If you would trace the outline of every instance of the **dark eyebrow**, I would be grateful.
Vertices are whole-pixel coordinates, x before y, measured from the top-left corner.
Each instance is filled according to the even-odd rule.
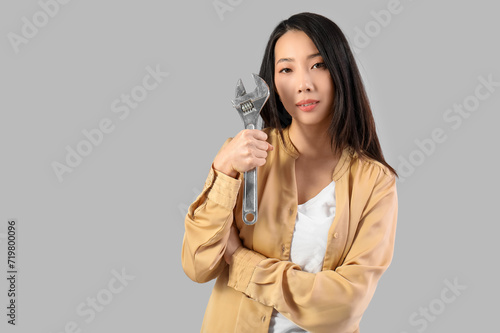
[[[280,63],[281,62],[290,62],[295,60],[292,58],[283,58],[279,59],[276,63],[276,65]],[[315,58],[316,57],[321,56],[321,54],[319,52],[308,56],[307,59]]]

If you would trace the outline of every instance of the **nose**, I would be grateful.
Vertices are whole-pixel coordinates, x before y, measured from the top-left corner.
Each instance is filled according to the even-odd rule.
[[[310,74],[306,71],[304,71],[298,75],[298,81],[297,83],[298,93],[306,92],[310,92],[313,88],[313,85]]]

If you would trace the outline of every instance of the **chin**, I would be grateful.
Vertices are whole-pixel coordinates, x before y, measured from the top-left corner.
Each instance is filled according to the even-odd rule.
[[[327,120],[310,120],[306,121],[300,120],[296,120],[297,123],[304,126],[324,126],[326,121]]]
[[[326,120],[330,118],[328,116],[324,114],[320,114],[312,112],[311,113],[307,113],[299,114],[298,117],[293,117],[296,119],[301,122],[308,123],[318,123]]]

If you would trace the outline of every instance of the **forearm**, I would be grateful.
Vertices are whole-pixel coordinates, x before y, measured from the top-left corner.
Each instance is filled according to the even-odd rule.
[[[233,219],[233,212],[242,179],[235,179],[224,174],[217,172],[212,166],[210,172],[202,192],[189,208],[185,220],[185,231],[182,249],[182,263],[184,271],[195,282],[206,282],[216,277],[226,264],[223,258]]]
[[[373,295],[379,279],[392,260],[397,216],[397,199],[394,179],[384,178],[379,181],[365,207],[365,213],[359,221],[355,239],[342,265],[316,273],[305,272],[293,262],[266,257],[261,254],[246,248],[240,248],[233,255],[233,263],[229,268],[229,277],[228,286],[267,306],[271,306],[298,325],[311,332],[352,332],[359,322]]]
[[[372,296],[379,277],[385,269],[384,267],[373,268],[368,280],[364,268],[350,266],[346,272],[346,277],[333,270],[328,270],[317,273],[303,272],[300,267],[292,262],[271,258],[267,258],[256,252],[240,247],[233,256],[233,263],[230,267],[228,286],[267,306],[271,306],[300,327],[312,332],[346,333],[354,331],[354,327],[358,324]]]

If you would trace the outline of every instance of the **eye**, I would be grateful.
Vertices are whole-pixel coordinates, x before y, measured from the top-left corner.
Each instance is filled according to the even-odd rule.
[[[288,68],[284,68],[280,70],[279,73],[289,73],[289,71],[292,71]]]
[[[313,68],[324,68],[326,67],[325,63],[317,63],[313,65]]]

